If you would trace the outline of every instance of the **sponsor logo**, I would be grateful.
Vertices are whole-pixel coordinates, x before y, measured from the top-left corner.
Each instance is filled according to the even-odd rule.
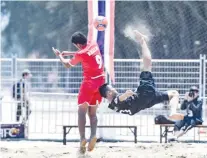
[[[0,135],[2,139],[5,138],[24,138],[24,125],[18,124],[1,124]]]
[[[14,137],[15,137],[20,133],[20,129],[14,128],[3,128],[2,130],[1,128],[1,132],[0,135],[1,133],[1,138]]]

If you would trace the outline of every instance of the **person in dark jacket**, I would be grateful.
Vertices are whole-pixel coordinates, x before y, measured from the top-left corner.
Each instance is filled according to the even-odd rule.
[[[169,141],[179,140],[177,139],[186,133],[186,132],[192,128],[197,125],[202,124],[203,120],[202,119],[202,108],[203,102],[199,97],[199,91],[197,87],[195,86],[194,86],[190,88],[189,92],[186,93],[185,96],[183,103],[181,105],[181,110],[186,110],[186,114],[183,119],[184,120],[176,121],[174,128],[174,134],[175,138],[170,139]]]
[[[16,83],[13,86],[12,94],[14,99],[17,101],[16,117],[16,121],[18,122],[22,122],[23,123],[28,120],[28,118],[31,112],[30,107],[30,103],[29,98],[27,94],[28,90],[27,80],[29,80],[32,76],[30,70],[26,69],[22,71],[22,79],[21,79]],[[24,118],[23,113],[23,107],[27,108],[26,109],[26,118]],[[21,119],[22,117],[22,121]]]

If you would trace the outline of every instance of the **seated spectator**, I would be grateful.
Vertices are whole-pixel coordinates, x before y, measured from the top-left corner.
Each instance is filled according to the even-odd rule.
[[[189,92],[186,93],[185,96],[183,103],[181,105],[181,110],[186,110],[186,114],[183,119],[183,120],[176,121],[174,128],[174,138],[169,139],[169,141],[178,141],[178,138],[182,136],[189,130],[195,126],[201,124],[202,124],[203,120],[202,119],[202,107],[203,103],[201,99],[199,97],[199,91],[197,87],[195,86],[194,86],[190,88]]]

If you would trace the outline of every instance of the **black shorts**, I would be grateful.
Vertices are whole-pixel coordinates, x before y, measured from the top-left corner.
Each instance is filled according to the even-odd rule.
[[[24,103],[17,103],[16,116],[16,121],[19,121],[20,117],[22,114],[22,105],[24,107],[26,104],[26,119],[28,119],[28,117],[31,113],[31,110],[29,108],[29,104],[26,102],[22,102]]]
[[[158,90],[156,90],[154,80],[151,72],[145,71],[143,71],[140,75],[140,83],[137,89],[138,98],[139,106],[141,106],[141,109],[144,109],[149,108],[156,104],[166,101],[169,101],[168,93],[166,92],[162,92]]]

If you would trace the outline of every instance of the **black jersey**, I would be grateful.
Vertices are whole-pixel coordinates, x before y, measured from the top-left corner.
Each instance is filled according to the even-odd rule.
[[[158,103],[169,100],[168,94],[165,92],[161,92],[155,89],[154,79],[153,78],[151,72],[145,71],[140,74],[140,83],[138,87],[137,86],[136,94],[134,94],[126,99],[126,100],[121,102],[119,99],[120,94],[116,96],[109,105],[108,108],[109,108],[117,112],[125,114],[133,115],[138,112],[144,109],[149,108]]]

